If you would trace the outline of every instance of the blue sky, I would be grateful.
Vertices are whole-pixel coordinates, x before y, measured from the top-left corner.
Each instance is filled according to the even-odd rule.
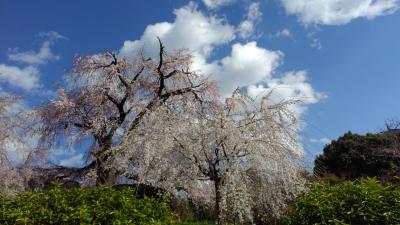
[[[19,93],[26,98],[26,103],[32,107],[54,96],[57,84],[63,84],[63,74],[71,67],[74,56],[113,50],[126,58],[142,47],[148,48],[148,54],[152,54],[151,48],[155,42],[155,36],[160,36],[169,48],[191,48],[197,58],[196,64],[199,69],[213,75],[219,82],[224,95],[233,87],[240,86],[254,95],[273,89],[276,93],[275,98],[300,98],[304,103],[294,110],[305,120],[303,139],[305,149],[311,155],[320,152],[327,141],[336,138],[349,130],[357,133],[376,132],[383,126],[385,118],[400,117],[400,24],[399,0],[329,0],[325,1],[303,0],[207,0],[199,1],[167,0],[65,1],[42,0],[38,1],[0,0],[0,75],[2,91]],[[74,156],[74,162],[79,158],[79,154]]]

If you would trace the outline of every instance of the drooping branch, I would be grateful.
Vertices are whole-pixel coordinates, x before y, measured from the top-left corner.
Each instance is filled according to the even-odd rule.
[[[184,188],[192,198],[200,201],[198,195],[209,193],[208,200],[213,202],[221,217],[226,220],[237,215],[244,215],[238,221],[251,223],[253,209],[260,210],[260,206],[265,206],[271,211],[262,211],[270,215],[279,215],[291,197],[302,190],[304,182],[299,175],[301,168],[301,158],[299,152],[300,146],[297,140],[296,128],[292,123],[289,108],[291,101],[281,102],[274,106],[269,102],[265,105],[257,104],[247,96],[243,96],[240,92],[235,92],[233,96],[226,101],[225,105],[202,113],[197,113],[192,104],[186,104],[178,105],[179,110],[174,111],[174,103],[169,101],[164,102],[168,107],[163,108],[160,101],[161,108],[153,109],[144,122],[152,128],[138,127],[136,136],[132,135],[122,147],[133,149],[129,151],[136,161],[147,161],[152,163],[150,167],[145,163],[137,165],[137,170],[134,175],[141,181],[148,182],[161,187],[175,188]],[[203,88],[188,82],[188,86],[173,90],[166,91],[163,95],[167,99],[173,98],[174,93],[180,96],[190,95],[191,100],[196,100],[195,94]],[[268,202],[271,195],[277,201],[272,203]]]

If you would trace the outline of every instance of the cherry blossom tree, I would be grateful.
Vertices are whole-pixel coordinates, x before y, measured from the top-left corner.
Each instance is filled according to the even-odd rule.
[[[0,100],[0,194],[14,194],[25,190],[26,186],[26,183],[30,176],[30,169],[28,161],[30,160],[30,156],[33,150],[27,142],[27,136],[24,127],[26,119],[18,109],[18,98],[11,95],[6,95],[2,93]]]
[[[73,69],[67,76],[69,87],[60,88],[58,98],[50,101],[36,112],[41,125],[37,132],[42,134],[41,147],[48,150],[54,142],[63,137],[68,139],[70,143],[76,143],[80,140],[93,139],[93,144],[88,150],[88,155],[91,161],[78,172],[87,172],[94,169],[96,173],[97,184],[114,184],[117,172],[114,168],[104,166],[110,159],[110,150],[112,146],[117,145],[126,132],[135,133],[137,128],[144,125],[144,117],[151,114],[168,101],[184,101],[189,102],[201,108],[212,102],[216,95],[217,91],[215,83],[210,81],[204,76],[189,69],[192,62],[190,53],[185,50],[177,50],[170,54],[165,51],[162,43],[159,38],[159,50],[158,59],[147,58],[140,56],[131,61],[120,57],[111,52],[76,58]]]
[[[268,94],[260,100],[254,100],[237,90],[223,104],[220,100],[215,83],[196,71],[191,70],[191,56],[186,50],[178,50],[168,54],[160,40],[158,59],[147,58],[140,56],[132,61],[118,56],[110,52],[77,58],[72,71],[67,78],[70,82],[68,87],[60,88],[58,98],[50,101],[35,112],[39,121],[39,127],[35,132],[41,134],[40,147],[48,150],[58,139],[65,138],[74,144],[81,140],[93,139],[93,144],[88,150],[89,161],[85,167],[76,170],[77,173],[84,173],[88,176],[95,176],[97,184],[112,185],[116,180],[117,175],[122,175],[138,182],[160,187],[172,193],[182,191],[186,193],[195,201],[209,204],[215,207],[220,222],[226,221],[237,222],[250,222],[265,212],[278,216],[295,194],[302,190],[304,182],[300,173],[302,169],[302,150],[298,140],[298,122],[289,108],[297,102],[289,100],[273,103]]]
[[[289,107],[297,101],[288,100],[277,103],[272,103],[267,95],[259,101],[254,100],[236,90],[231,98],[226,99],[226,103],[207,111],[199,111],[189,102],[177,105],[176,102],[169,102],[150,115],[145,118],[146,127],[137,130],[133,133],[128,134],[122,144],[116,147],[114,156],[120,167],[125,167],[125,174],[129,177],[133,177],[140,182],[162,187],[172,192],[183,191],[187,192],[192,199],[214,204],[220,222],[224,221],[237,222],[253,222],[253,216],[263,219],[261,214],[266,212],[266,216],[278,216],[285,209],[286,205],[304,186],[304,181],[300,173],[303,167],[302,160],[302,149],[297,137],[299,126]],[[182,110],[176,111],[176,107]]]

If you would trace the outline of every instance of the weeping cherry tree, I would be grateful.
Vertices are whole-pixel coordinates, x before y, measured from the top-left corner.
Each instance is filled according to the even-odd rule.
[[[296,101],[289,100],[276,103],[270,102],[270,95],[266,95],[259,101],[254,100],[236,90],[231,97],[226,99],[225,103],[212,108],[199,109],[190,102],[168,102],[162,107],[144,119],[146,127],[128,135],[119,147],[115,148],[115,157],[125,169],[125,176],[134,177],[137,181],[161,187],[173,193],[183,191],[187,193],[192,200],[213,204],[218,215],[219,222],[253,222],[256,216],[259,221],[271,216],[279,216],[293,197],[304,188],[304,181],[300,174],[303,166],[301,145],[298,140],[298,123],[290,108]]]

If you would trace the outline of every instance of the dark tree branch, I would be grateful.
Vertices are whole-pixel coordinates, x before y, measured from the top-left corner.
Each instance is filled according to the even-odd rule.
[[[161,70],[163,63],[163,61],[164,47],[161,40],[158,36],[157,38],[159,42],[159,64],[157,68],[157,70],[159,73],[160,74],[161,74]]]
[[[156,103],[155,99],[154,98],[151,102],[146,105],[145,109],[142,110],[136,117],[131,124],[128,130],[129,132],[135,129],[139,124],[142,119],[146,114],[149,111],[154,107]]]
[[[120,103],[114,98],[107,93],[105,94],[108,99],[115,105],[118,107]]]
[[[127,81],[119,74],[118,77],[121,82],[125,87],[127,89],[129,89],[129,85]]]
[[[163,89],[165,88],[164,75],[161,69],[163,64],[163,61],[164,47],[162,43],[160,38],[158,37],[157,36],[159,43],[159,64],[157,68],[157,71],[159,75],[159,86],[158,90],[157,95],[161,97]]]
[[[203,175],[211,178],[213,176],[209,176],[211,175],[210,171],[207,171],[207,169],[203,168],[199,162],[198,158],[194,155],[193,154],[194,161],[197,166],[199,170]]]
[[[165,78],[166,79],[167,79],[171,77],[177,73],[178,73],[178,70],[174,69],[176,70],[174,70],[167,75],[163,77]]]
[[[145,67],[143,65],[141,68],[136,74],[132,80],[131,83],[132,84],[135,82],[143,71]]]

